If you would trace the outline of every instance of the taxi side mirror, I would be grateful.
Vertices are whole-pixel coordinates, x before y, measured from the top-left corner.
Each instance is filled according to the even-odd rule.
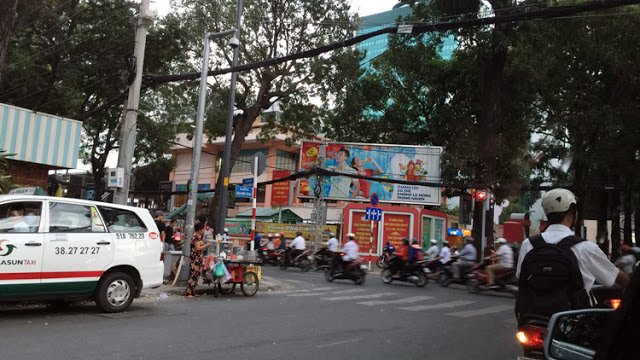
[[[609,322],[613,316],[614,309],[584,309],[561,312],[553,315],[550,320],[544,344],[544,349],[545,359],[554,360],[590,360],[594,358],[597,349],[602,339]]]

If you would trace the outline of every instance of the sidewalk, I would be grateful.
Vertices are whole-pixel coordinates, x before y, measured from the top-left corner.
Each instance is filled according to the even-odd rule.
[[[168,284],[166,284],[154,289],[142,289],[141,298],[165,298],[179,296],[183,296],[185,291],[186,286],[178,282],[175,287]],[[289,289],[292,286],[282,281],[272,277],[263,275],[259,285],[258,295],[263,292],[270,292]],[[207,285],[202,283],[202,278],[200,278],[199,283],[195,290],[197,295],[213,294],[213,285]],[[236,287],[236,293],[241,294],[239,283]]]

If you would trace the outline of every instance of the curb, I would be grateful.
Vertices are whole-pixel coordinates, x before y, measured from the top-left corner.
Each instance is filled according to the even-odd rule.
[[[186,286],[182,284],[177,286],[163,285],[154,289],[143,289],[140,298],[159,298],[163,299],[172,296],[183,296],[185,291]],[[257,293],[272,292],[284,289],[288,289],[290,286],[269,276],[263,276]],[[196,288],[195,291],[197,295],[213,295],[213,285],[203,285],[200,278],[200,282]],[[236,287],[235,293],[242,294],[239,290],[240,286],[238,284]]]

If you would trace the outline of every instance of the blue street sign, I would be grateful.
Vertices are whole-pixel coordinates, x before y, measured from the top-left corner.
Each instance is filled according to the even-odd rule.
[[[372,205],[375,206],[377,205],[379,201],[379,197],[378,196],[375,192],[371,194],[370,199]]]
[[[252,194],[253,188],[248,186],[235,186],[235,193],[236,198],[252,198]]]
[[[382,209],[378,208],[367,207],[365,213],[365,219],[367,220],[376,221],[380,221],[382,217]]]
[[[253,184],[253,178],[246,178],[242,180],[242,185],[245,186],[251,186],[252,188]]]

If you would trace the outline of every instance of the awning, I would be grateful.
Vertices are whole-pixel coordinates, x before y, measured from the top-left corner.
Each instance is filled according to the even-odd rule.
[[[178,217],[182,217],[186,215],[186,211],[187,205],[186,203],[176,209],[166,216],[166,218],[171,219]],[[213,198],[214,194],[214,192],[208,192],[206,193],[199,193],[197,196],[197,201],[200,203],[208,201]]]

